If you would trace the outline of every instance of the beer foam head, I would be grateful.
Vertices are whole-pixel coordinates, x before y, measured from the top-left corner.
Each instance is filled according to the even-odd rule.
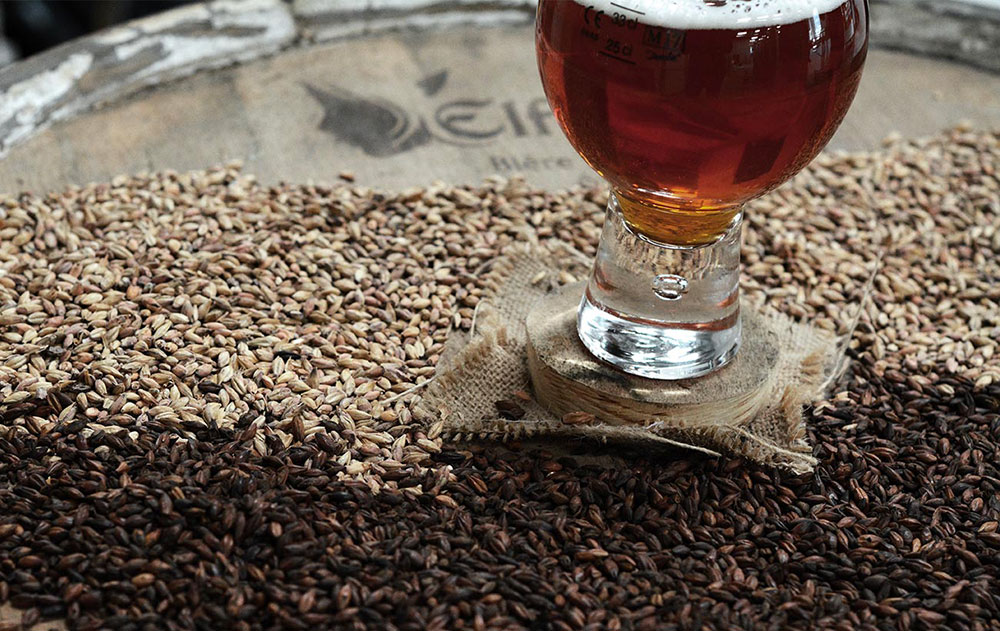
[[[641,23],[683,30],[704,29],[741,29],[793,23],[812,18],[831,11],[843,4],[848,0],[576,0],[577,3],[612,16],[617,13],[630,19],[637,18]]]

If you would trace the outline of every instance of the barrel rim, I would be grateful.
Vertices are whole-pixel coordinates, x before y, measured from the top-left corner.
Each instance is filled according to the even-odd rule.
[[[400,30],[428,30],[436,26],[527,24],[534,18],[533,0],[331,0],[297,0],[292,5],[278,0],[215,0],[209,3],[188,5],[112,27],[66,43],[0,69],[0,157],[59,121],[123,98],[150,86],[159,85],[208,70],[250,62],[288,49]]]

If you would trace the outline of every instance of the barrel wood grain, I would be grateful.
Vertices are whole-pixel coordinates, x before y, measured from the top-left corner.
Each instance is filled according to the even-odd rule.
[[[159,84],[203,70],[255,58],[278,50],[296,39],[296,26],[286,7],[276,0],[248,0],[243,2],[217,2],[187,6],[101,32],[92,36],[76,40],[0,70],[0,157],[57,121],[70,119],[96,105],[116,100],[147,86]]]
[[[880,47],[922,54],[944,59],[950,59],[995,72],[1000,72],[1000,9],[988,6],[953,0],[877,0],[873,5],[871,20],[872,40]]]

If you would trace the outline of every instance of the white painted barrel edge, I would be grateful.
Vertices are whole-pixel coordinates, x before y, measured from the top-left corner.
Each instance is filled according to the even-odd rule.
[[[96,105],[122,97],[144,87],[211,68],[248,60],[276,51],[293,42],[297,35],[295,22],[287,6],[276,0],[254,0],[235,2],[224,1],[186,6],[129,23],[76,40],[0,70],[0,156],[56,121],[74,116]]]
[[[287,4],[277,0],[216,0],[210,3],[186,6],[132,22],[73,41],[0,70],[0,157],[57,121],[74,116],[96,106],[128,96],[141,89],[210,69],[253,60],[289,47],[408,28],[426,30],[433,26],[524,24],[534,19],[532,0],[452,0],[444,3],[426,0],[327,0]]]

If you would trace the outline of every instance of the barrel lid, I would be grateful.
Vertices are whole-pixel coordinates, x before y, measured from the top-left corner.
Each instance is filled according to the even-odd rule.
[[[445,3],[434,0],[299,0],[290,4],[272,0],[191,5],[83,38],[0,70],[0,191],[45,190],[144,170],[200,168],[237,158],[265,181],[334,180],[341,171],[352,171],[363,185],[396,188],[442,180],[476,183],[489,174],[525,174],[533,184],[557,187],[598,181],[557,130],[540,89],[532,40],[533,2],[526,0],[467,0]],[[878,48],[872,51],[858,98],[831,147],[845,149],[870,148],[892,131],[922,136],[964,120],[983,127],[1000,124],[1000,75],[938,59]],[[920,16],[957,3],[894,1],[891,7],[875,3],[872,43],[962,56],[962,46],[947,46],[945,33],[976,43],[1000,37],[1000,22],[945,11],[948,28],[904,41],[895,35]],[[1000,71],[999,47],[967,58]]]

